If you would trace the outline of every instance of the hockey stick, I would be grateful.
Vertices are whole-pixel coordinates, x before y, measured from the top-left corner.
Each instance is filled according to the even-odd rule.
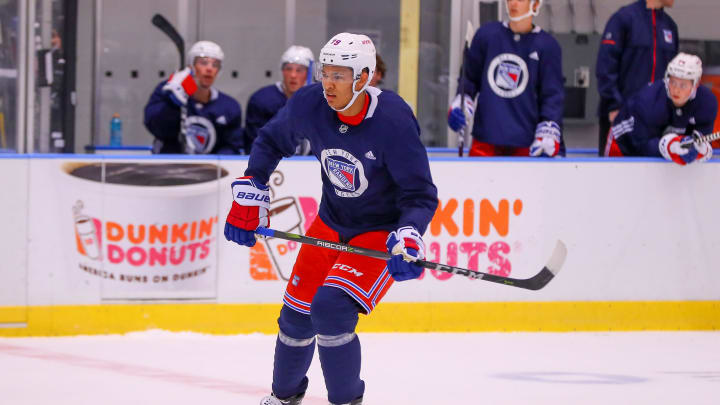
[[[180,60],[180,69],[184,68],[185,60],[185,52],[184,41],[177,31],[167,19],[160,14],[155,14],[152,18],[152,24],[154,25],[164,33],[168,36],[175,45],[178,51]]]
[[[694,145],[692,144],[699,143],[709,143],[714,141],[720,139],[720,131],[710,134],[697,137],[697,138],[682,144],[681,146],[686,149],[688,149]]]
[[[179,70],[183,69],[185,65],[185,47],[183,39],[174,27],[165,17],[160,14],[155,14],[150,22],[168,36],[175,45],[178,51],[180,60]],[[183,144],[183,149],[187,149],[186,145],[187,141],[186,137],[187,107],[182,105],[180,108],[180,130],[179,139],[182,146]]]
[[[469,20],[467,23],[466,33],[463,50],[462,62],[460,70],[461,96],[461,110],[465,116],[465,83],[464,68],[466,60],[466,54],[468,51],[470,42],[472,41],[472,37],[474,33],[472,25]],[[464,148],[468,119],[473,117],[465,117],[466,121],[466,126],[458,131],[458,156],[462,158]]]
[[[563,242],[558,240],[551,256],[546,265],[535,276],[525,279],[519,279],[504,277],[478,271],[421,260],[414,262],[424,268],[460,275],[473,279],[478,279],[510,286],[532,290],[539,290],[549,283],[560,270],[565,260],[567,253],[567,249]],[[390,253],[320,239],[302,235],[274,230],[269,228],[257,227],[256,233],[263,236],[298,242],[344,252],[386,260],[390,259]]]

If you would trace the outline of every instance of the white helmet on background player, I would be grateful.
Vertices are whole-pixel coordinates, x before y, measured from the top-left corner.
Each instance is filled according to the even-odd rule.
[[[668,86],[670,76],[682,79],[691,80],[693,83],[693,91],[689,99],[693,100],[696,94],[696,88],[702,76],[703,69],[701,59],[697,56],[680,52],[669,63],[666,70],[664,79],[667,91],[669,92]]]
[[[358,96],[369,86],[370,80],[373,76],[376,66],[376,52],[375,47],[372,41],[368,36],[360,34],[344,33],[340,33],[331,38],[321,50],[319,57],[319,73],[323,65],[327,65],[342,66],[351,68],[353,73],[353,79],[352,86],[353,96],[346,106],[341,109],[337,109],[330,107],[338,111],[344,111],[352,105]],[[357,91],[355,89],[357,82],[361,79],[361,75],[364,69],[368,69],[368,79],[363,87]]]
[[[693,80],[693,85],[697,85],[702,75],[702,60],[697,56],[681,52],[674,57],[668,65],[665,74],[666,79],[671,76],[683,79]]]
[[[510,16],[510,12],[509,8],[506,2],[506,9],[508,17],[511,21],[519,21],[531,16],[536,17],[539,13],[540,9],[542,5],[543,0],[529,0],[530,4],[529,11],[525,14],[520,16],[514,17]],[[537,3],[537,8],[534,9],[534,4],[532,3]]]
[[[314,61],[314,57],[312,52],[309,48],[301,46],[296,45],[292,45],[284,52],[281,58],[281,68],[287,63],[299,64],[308,68],[308,69],[312,69],[312,65]]]
[[[313,75],[314,56],[311,50],[306,47],[296,45],[292,45],[284,52],[281,58],[281,71],[288,63],[301,65],[307,68],[306,84],[311,84]]]
[[[195,58],[200,57],[206,57],[213,58],[221,62],[223,61],[224,57],[224,53],[219,45],[213,42],[209,41],[198,41],[191,47],[188,53],[187,62],[190,66],[194,65]]]

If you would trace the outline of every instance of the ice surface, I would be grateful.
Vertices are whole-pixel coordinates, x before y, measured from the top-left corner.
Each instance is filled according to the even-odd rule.
[[[363,378],[367,385],[365,405],[529,404],[603,404],[720,404],[720,332],[614,332],[610,333],[504,333],[360,334],[363,350]],[[261,397],[268,393],[271,381],[274,336],[258,334],[225,336],[148,331],[119,335],[48,338],[0,338],[0,404],[83,405],[173,404],[256,405]],[[317,357],[309,371],[310,385],[305,405],[326,405],[325,388]]]

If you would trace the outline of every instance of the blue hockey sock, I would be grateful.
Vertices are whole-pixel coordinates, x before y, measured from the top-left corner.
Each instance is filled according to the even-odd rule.
[[[283,305],[278,322],[280,329],[276,342],[273,375],[272,392],[279,398],[287,398],[306,391],[308,384],[308,379],[306,375],[312,361],[315,345],[315,339],[310,316],[298,312]]]
[[[355,333],[355,329],[358,319],[358,312],[360,308],[356,301],[340,289],[333,287],[321,286],[312,301],[311,310],[312,323],[317,333],[318,349],[329,401],[337,404],[348,403],[364,394],[364,381],[360,379],[361,359],[361,348],[359,339]]]

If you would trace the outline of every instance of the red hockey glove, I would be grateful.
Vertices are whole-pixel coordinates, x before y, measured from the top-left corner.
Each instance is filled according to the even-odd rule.
[[[168,92],[171,99],[177,106],[186,106],[189,98],[197,91],[197,85],[192,75],[192,70],[188,67],[172,74],[166,84],[162,88],[163,92]]]
[[[712,155],[712,149],[708,142],[694,142],[692,136],[682,136],[671,133],[661,137],[659,144],[659,149],[662,156],[666,159],[674,162],[680,165],[686,165],[698,161],[700,162],[708,160]]]
[[[270,202],[269,193],[269,187],[258,183],[251,176],[247,176],[236,179],[231,185],[234,200],[230,211],[227,217],[224,232],[226,239],[250,247],[254,246],[256,241],[254,232],[259,226],[268,227],[270,223],[269,218],[269,206]]]

